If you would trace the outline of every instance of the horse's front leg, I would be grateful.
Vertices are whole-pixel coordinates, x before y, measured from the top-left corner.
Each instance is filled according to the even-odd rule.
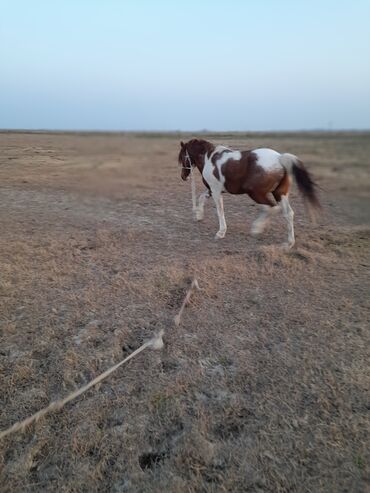
[[[220,193],[216,194],[212,193],[216,206],[219,222],[219,231],[216,233],[215,238],[217,239],[221,239],[225,237],[226,232],[227,228],[224,214],[223,199]]]
[[[198,201],[198,205],[195,211],[195,215],[197,220],[199,221],[203,220],[204,216],[204,208],[206,200],[206,199],[210,197],[210,193],[208,189],[200,194]]]

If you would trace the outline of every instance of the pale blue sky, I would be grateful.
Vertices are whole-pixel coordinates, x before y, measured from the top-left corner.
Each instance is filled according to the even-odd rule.
[[[312,0],[308,1],[272,0],[191,0],[187,1],[145,0],[128,1],[108,0],[0,0],[0,128],[135,130],[284,130],[325,128],[370,128],[370,0]]]

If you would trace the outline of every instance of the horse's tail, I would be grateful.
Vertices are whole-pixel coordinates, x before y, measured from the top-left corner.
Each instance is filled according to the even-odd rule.
[[[289,176],[293,176],[297,184],[299,191],[308,202],[311,206],[317,209],[321,208],[321,206],[317,196],[317,185],[313,180],[310,174],[298,157],[292,154],[285,153],[280,156],[280,161],[283,166],[288,172]]]

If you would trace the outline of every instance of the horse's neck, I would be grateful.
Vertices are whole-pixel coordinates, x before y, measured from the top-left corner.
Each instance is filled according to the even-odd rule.
[[[201,175],[203,172],[205,161],[205,156],[202,156],[202,157],[198,159],[196,163],[196,167],[197,167]]]
[[[209,144],[207,141],[208,147],[203,155],[202,153],[195,162],[198,169],[201,174],[203,173],[203,170],[205,165],[205,161],[207,156],[211,156],[215,149],[215,145],[214,147],[210,142]]]

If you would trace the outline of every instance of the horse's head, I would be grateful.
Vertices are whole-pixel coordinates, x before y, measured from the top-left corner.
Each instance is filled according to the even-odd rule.
[[[181,166],[181,178],[185,181],[188,177],[193,167],[197,166],[201,173],[203,168],[204,162],[204,157],[208,152],[212,152],[214,149],[214,145],[204,140],[192,139],[186,143],[182,142],[180,143],[181,147],[178,159],[179,163]]]
[[[190,156],[188,147],[189,143],[185,144],[185,143],[181,141],[180,145],[181,145],[180,153],[179,154],[178,161],[181,166],[181,178],[185,181],[187,180],[192,168],[195,164],[193,160],[192,160]]]

